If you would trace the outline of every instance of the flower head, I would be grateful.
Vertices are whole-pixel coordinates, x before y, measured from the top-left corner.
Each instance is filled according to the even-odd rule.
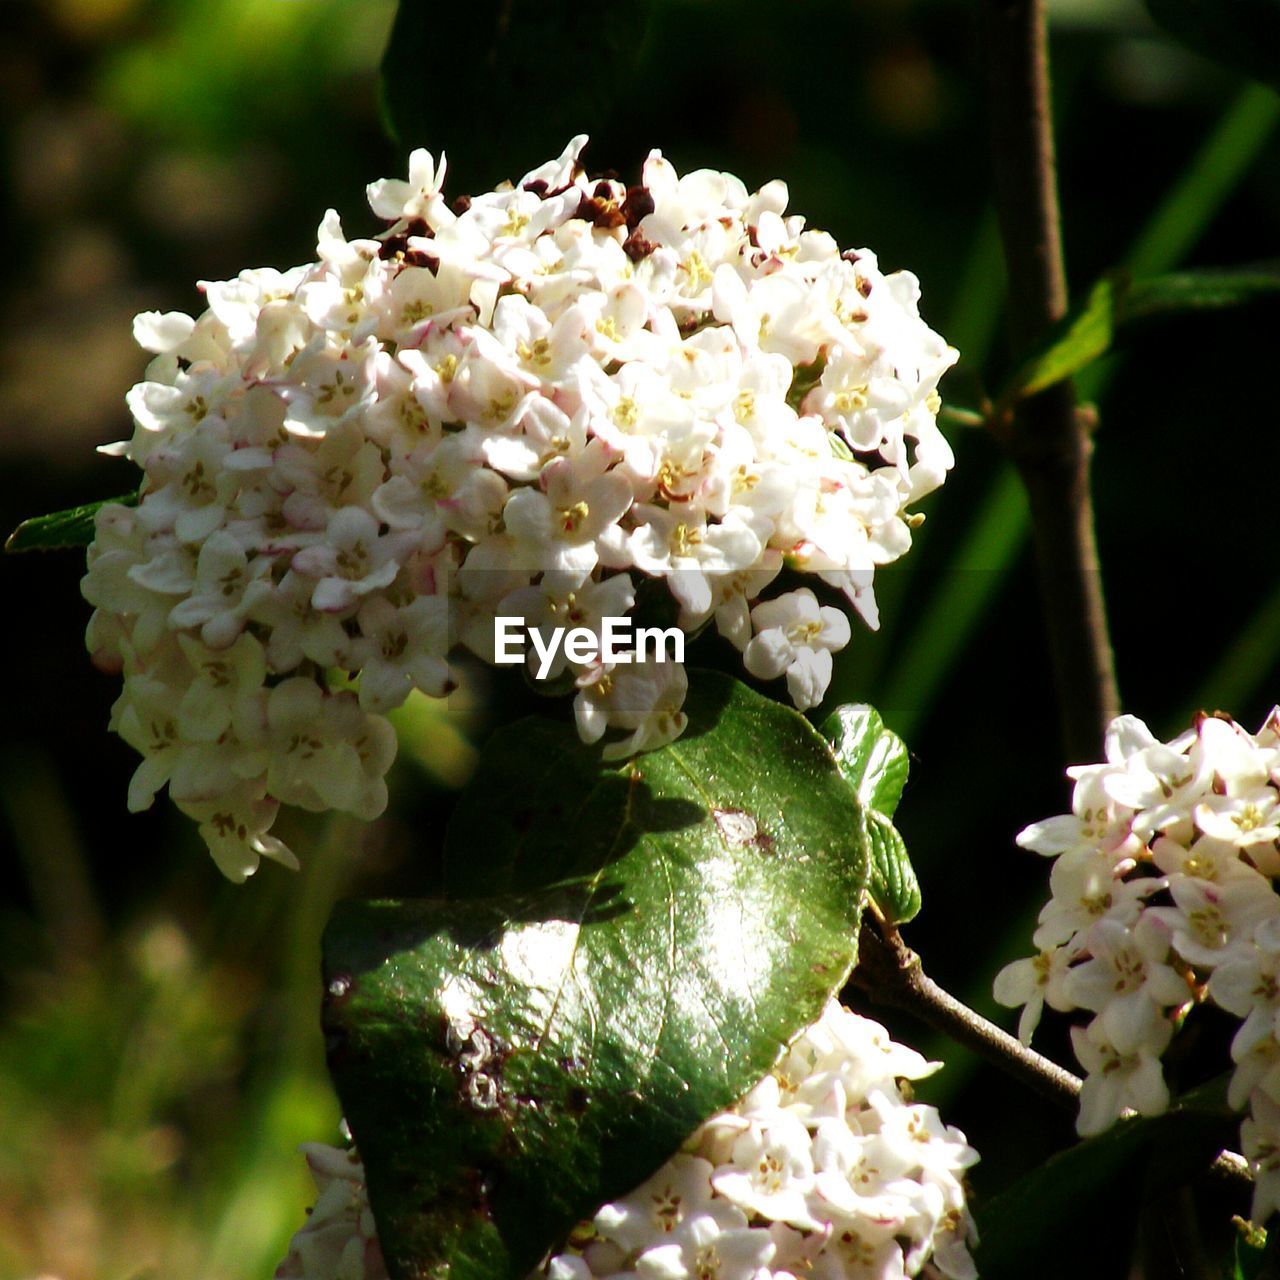
[[[95,661],[127,682],[118,726],[145,758],[135,799],[144,803],[164,782],[211,833],[207,806],[221,800],[246,820],[222,824],[212,842],[220,864],[243,875],[270,846],[262,824],[280,801],[377,813],[388,754],[383,716],[415,689],[438,696],[453,687],[450,659],[462,647],[494,662],[494,618],[511,606],[540,625],[582,610],[597,627],[604,607],[630,613],[646,574],[669,592],[687,631],[713,620],[762,679],[783,675],[798,707],[817,705],[850,629],[842,612],[802,589],[759,603],[782,567],[822,575],[874,626],[873,572],[909,547],[908,508],[943,480],[951,455],[936,427],[937,382],[956,356],[919,318],[914,277],[884,274],[869,251],[842,254],[831,238],[788,213],[783,183],[750,194],[736,177],[704,170],[681,176],[655,151],[635,188],[585,175],[579,137],[555,160],[458,206],[444,200],[445,161],[414,150],[407,178],[371,183],[368,202],[384,226],[376,238],[350,237],[332,210],[320,224],[315,262],[203,284],[207,311],[139,315],[134,334],[155,358],[129,397],[134,436],[115,448],[143,469],[137,511],[104,507],[83,590],[96,609],[88,637]],[[611,759],[661,746],[683,732],[684,671],[554,661],[577,684],[577,724]],[[1256,797],[1243,793],[1204,819],[1244,832]],[[224,683],[210,675],[222,651],[234,672]]]
[[[934,1108],[907,1102],[897,1076],[918,1078],[934,1068],[913,1051],[891,1041],[882,1027],[831,1002],[819,1020],[793,1040],[772,1072],[734,1107],[707,1120],[672,1158],[630,1193],[604,1205],[569,1235],[573,1242],[531,1275],[570,1280],[789,1280],[802,1274],[899,1280],[932,1264],[931,1274],[966,1280],[976,1275],[967,1246],[977,1239],[961,1179],[978,1157],[959,1131],[944,1124]],[[278,1280],[387,1280],[355,1153],[309,1145],[306,1150],[321,1195],[277,1274]],[[795,1106],[792,1099],[816,1090],[836,1103],[818,1110]]]
[[[1256,735],[1220,715],[1200,715],[1191,729],[1163,743],[1135,716],[1119,716],[1108,729],[1104,762],[1067,770],[1074,783],[1072,813],[1028,826],[1017,839],[1022,846],[1052,858],[1050,894],[1034,938],[1039,954],[1007,965],[996,978],[996,999],[1021,1008],[1020,1033],[1028,1040],[1045,1003],[1060,1011],[1089,1010],[1093,1020],[1070,1030],[1075,1054],[1086,1071],[1078,1125],[1081,1133],[1098,1133],[1130,1106],[1144,1115],[1159,1112],[1170,1104],[1160,1058],[1196,1002],[1210,1002],[1240,1020],[1231,1044],[1230,1105],[1250,1108],[1241,1136],[1257,1180],[1255,1215],[1276,1208],[1280,1163],[1269,1145],[1280,1100],[1280,864],[1280,711],[1273,711]]]

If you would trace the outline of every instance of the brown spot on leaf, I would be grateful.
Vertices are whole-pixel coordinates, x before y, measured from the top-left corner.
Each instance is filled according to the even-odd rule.
[[[752,815],[740,809],[712,809],[712,815],[722,839],[729,848],[753,846],[766,850],[772,849],[774,842],[772,838],[760,828],[758,823]]]

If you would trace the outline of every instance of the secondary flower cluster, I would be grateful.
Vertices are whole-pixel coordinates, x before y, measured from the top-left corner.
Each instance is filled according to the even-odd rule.
[[[1192,1005],[1205,1000],[1242,1019],[1231,1046],[1230,1104],[1250,1111],[1242,1126],[1242,1144],[1255,1176],[1254,1221],[1261,1222],[1280,1205],[1280,895],[1280,710],[1275,710],[1255,736],[1221,716],[1199,716],[1195,727],[1168,743],[1157,741],[1141,721],[1127,715],[1113,721],[1106,738],[1106,763],[1068,769],[1075,782],[1072,813],[1030,826],[1017,837],[1021,846],[1053,858],[1050,895],[1033,938],[1039,954],[1007,966],[996,978],[995,997],[1006,1005],[1023,1006],[1018,1033],[1028,1041],[1046,1004],[1059,1011],[1088,1010],[1094,1018],[1071,1032],[1075,1053],[1086,1072],[1078,1124],[1081,1134],[1096,1133],[1112,1123],[1126,1106],[1153,1115],[1170,1103],[1160,1058]]]
[[[956,354],[918,318],[915,277],[881,274],[871,252],[848,252],[786,211],[787,188],[774,181],[752,195],[734,176],[702,170],[682,177],[655,151],[637,187],[583,173],[577,137],[559,159],[491,192],[445,204],[444,162],[415,151],[408,178],[371,184],[371,209],[388,225],[377,238],[348,239],[332,210],[320,225],[316,263],[201,285],[209,307],[200,317],[146,312],[134,322],[137,341],[157,356],[128,398],[136,431],[116,447],[145,470],[139,505],[103,508],[83,590],[96,609],[87,640],[98,663],[125,676],[113,725],[144,757],[129,802],[145,808],[161,785],[198,821],[220,866],[235,879],[288,850],[267,834],[279,802],[376,815],[394,742],[383,716],[417,689],[436,697],[451,689],[449,654],[459,645],[493,662],[495,617],[518,616],[535,628],[599,628],[601,618],[631,613],[641,578],[664,581],[683,629],[715,623],[760,678],[784,677],[801,708],[821,700],[849,622],[806,589],[754,604],[785,565],[833,584],[874,627],[873,570],[909,549],[912,504],[943,481],[953,455],[936,426],[937,382]],[[683,731],[684,670],[670,662],[608,666],[598,659],[567,664],[583,739],[624,731],[605,748],[613,759],[666,743]]]
[[[911,1103],[902,1081],[922,1078],[936,1068],[914,1051],[892,1041],[882,1027],[831,1002],[820,1019],[795,1040],[774,1070],[735,1107],[708,1120],[667,1164],[630,1195],[604,1207],[571,1235],[571,1245],[533,1274],[556,1280],[789,1280],[810,1274],[820,1280],[901,1280],[931,1261],[934,1272],[960,1280],[976,1275],[967,1247],[975,1236],[960,1178],[977,1157],[958,1130],[943,1125],[935,1108]],[[277,1273],[277,1280],[387,1280],[357,1154],[312,1144],[304,1148],[320,1195]]]

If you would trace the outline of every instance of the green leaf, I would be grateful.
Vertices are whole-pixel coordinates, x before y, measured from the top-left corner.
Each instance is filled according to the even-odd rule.
[[[901,924],[915,917],[921,908],[921,891],[902,838],[891,821],[907,779],[909,764],[907,748],[900,738],[885,726],[875,709],[863,703],[838,707],[822,726],[822,732],[831,744],[842,773],[854,789],[864,810],[863,829],[869,853],[869,894],[881,916],[890,924]]]
[[[901,739],[885,726],[878,712],[867,704],[851,704],[838,707],[822,726],[822,734],[831,744],[842,774],[855,789],[862,804],[891,818],[895,812],[907,779],[909,767],[908,751]]]
[[[558,155],[573,135],[601,126],[629,88],[644,45],[653,0],[619,0],[585,11],[570,0],[543,0],[538,5],[507,0],[472,0],[467,4],[441,5],[425,0],[400,0],[382,64],[382,103],[388,130],[405,148],[423,146],[436,153],[448,150],[453,176],[478,187],[513,178]]]
[[[1056,325],[1019,368],[999,399],[1004,407],[1076,375],[1146,323],[1165,318],[1244,305],[1261,300],[1280,298],[1280,262],[1273,261],[1240,268],[1191,270],[1134,281],[1120,270],[1098,281],[1084,300]]]
[[[1207,1097],[1194,1095],[1162,1116],[1122,1120],[1107,1131],[1067,1149],[1016,1181],[1005,1191],[975,1206],[980,1241],[973,1257],[983,1280],[1024,1280],[1029,1274],[1047,1280],[1088,1274],[1094,1261],[1091,1242],[1114,1235],[1118,1213],[1136,1223],[1135,1208],[1145,1172],[1148,1176],[1147,1194],[1156,1194],[1206,1169],[1216,1154],[1238,1133],[1239,1116],[1223,1104],[1215,1106]]]
[[[1030,396],[1070,377],[1106,353],[1112,345],[1115,328],[1115,300],[1117,281],[1115,277],[1107,277],[1094,285],[1083,304],[1071,312],[1053,329],[1040,347],[1024,362],[1001,399],[1006,404],[1016,398]]]
[[[1172,36],[1195,52],[1274,87],[1280,87],[1280,0],[1147,0],[1147,7],[1153,18]]]
[[[868,810],[864,817],[869,856],[869,894],[881,916],[890,926],[905,923],[917,916],[922,906],[921,890],[902,837],[890,820],[877,812]]]
[[[767,1073],[786,1041],[818,1015],[852,967],[867,870],[858,803],[822,738],[799,715],[722,676],[701,672],[692,679],[687,733],[675,743],[618,767],[606,767],[567,725],[528,719],[494,735],[449,827],[444,857],[451,899],[343,904],[335,913],[325,937],[326,1027],[331,1072],[367,1171],[370,1199],[392,1276],[487,1280],[522,1278],[577,1221],[644,1181],[704,1119],[730,1104]]]
[[[104,506],[113,504],[136,507],[138,499],[136,492],[99,501],[58,512],[31,518],[22,522],[6,541],[4,548],[9,553],[87,547],[95,537],[95,515]]]

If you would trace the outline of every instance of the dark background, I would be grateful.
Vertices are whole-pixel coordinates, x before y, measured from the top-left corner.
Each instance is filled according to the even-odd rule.
[[[287,831],[305,866],[298,877],[270,864],[242,889],[223,884],[191,828],[163,802],[141,817],[124,809],[133,754],[105,729],[116,686],[91,668],[83,648],[82,557],[65,552],[1,564],[5,689],[0,740],[0,1277],[266,1276],[308,1201],[296,1142],[333,1139],[337,1115],[319,1051],[316,939],[335,895],[421,889],[449,802],[489,728],[513,709],[511,687],[477,674],[447,706],[419,706],[405,717],[390,814],[372,828],[289,817]],[[6,8],[0,54],[5,137],[0,326],[0,525],[132,488],[130,468],[91,451],[130,432],[123,396],[145,365],[129,334],[141,309],[199,309],[194,281],[311,259],[315,224],[332,204],[353,234],[371,228],[362,185],[403,165],[378,123],[375,67],[394,9],[389,0],[46,0]],[[750,5],[666,0],[622,109],[595,129],[587,163],[632,176],[651,145],[684,168],[725,167],[754,187],[777,175],[790,183],[792,211],[922,279],[924,315],[963,353],[943,392],[969,406],[1007,370],[1003,282],[983,130],[980,35],[968,5],[940,0]],[[1027,950],[1048,867],[1012,845],[1018,829],[1069,804],[1020,490],[994,445],[974,428],[949,428],[959,461],[903,566],[880,575],[884,628],[859,635],[840,660],[831,701],[872,701],[913,748],[913,775],[898,816],[923,882],[925,908],[907,934],[937,979],[988,1012],[991,975]],[[1096,473],[1099,537],[1124,706],[1170,736],[1200,707],[1225,707],[1254,729],[1280,691],[1275,312],[1256,310],[1163,324],[1087,377],[1082,390],[1101,404]],[[1075,293],[1120,261],[1143,271],[1249,262],[1280,252],[1280,101],[1166,42],[1135,3],[1076,0],[1051,5],[1066,258]],[[1071,1122],[903,1019],[891,1025],[949,1066],[921,1091],[982,1151],[975,1194],[990,1194],[1071,1138]],[[442,101],[454,169],[474,181],[494,181],[503,139],[467,126],[466,102]],[[530,66],[531,113],[577,69],[551,60]],[[1048,1025],[1042,1047],[1066,1060],[1065,1031]]]

